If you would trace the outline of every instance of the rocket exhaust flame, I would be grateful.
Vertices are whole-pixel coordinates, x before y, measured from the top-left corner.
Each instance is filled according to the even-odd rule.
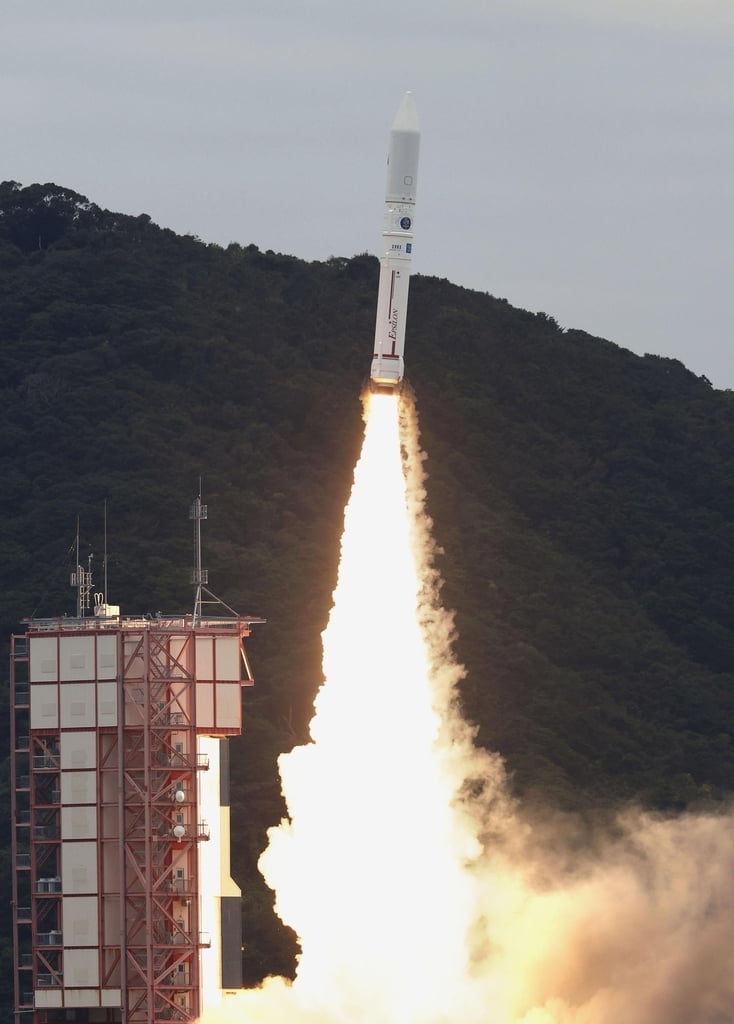
[[[585,857],[564,840],[565,822],[527,822],[506,795],[500,761],[474,748],[472,731],[456,708],[455,688],[462,672],[451,656],[452,619],[440,609],[428,521],[423,510],[423,480],[415,417],[409,402],[391,394],[366,398],[366,434],[345,519],[340,568],[331,617],[323,636],[325,682],[317,697],[309,744],[281,756],[279,766],[290,819],[271,831],[260,869],[276,892],[278,914],[298,932],[303,949],[294,983],[271,978],[257,991],[244,992],[208,1009],[208,1024],[539,1024],[724,1024],[734,1004],[734,981],[729,962],[734,939],[734,817],[702,816],[665,820],[630,811],[618,820],[613,838],[597,838]]]
[[[455,794],[435,748],[442,730],[442,711],[431,688],[431,665],[420,622],[423,581],[418,575],[400,447],[397,399],[391,396],[369,396],[366,437],[346,515],[339,575],[330,621],[323,637],[325,683],[317,697],[311,731],[314,743],[283,756],[279,764],[291,821],[270,833],[270,845],[260,864],[267,880],[277,890],[277,913],[299,933],[303,948],[295,987],[315,1001],[326,991],[343,991],[343,1009],[353,1021],[359,1008],[378,1008],[380,1020],[430,1020],[465,969],[465,923],[471,912],[471,885],[455,846],[452,800]]]

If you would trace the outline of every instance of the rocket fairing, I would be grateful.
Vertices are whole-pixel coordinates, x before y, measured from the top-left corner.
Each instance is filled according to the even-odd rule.
[[[407,91],[401,102],[390,132],[383,232],[374,349],[370,375],[372,390],[394,391],[400,386],[404,373],[403,359],[413,238],[413,230],[420,138],[419,124],[412,94]]]

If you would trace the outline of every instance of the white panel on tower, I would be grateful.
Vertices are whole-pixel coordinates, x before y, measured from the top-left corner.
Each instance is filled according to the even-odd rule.
[[[101,680],[112,680],[117,678],[117,639],[115,635],[101,635],[97,637],[97,678]]]
[[[197,636],[195,641],[196,645],[196,673],[197,679],[209,680],[214,678],[213,657],[213,641],[211,637],[205,636]]]
[[[30,687],[30,728],[35,729],[53,729],[58,728],[58,684],[43,684],[37,683]]]
[[[61,834],[63,840],[74,839],[92,839],[97,837],[97,815],[95,806],[61,806]]]
[[[75,772],[61,772],[61,804],[95,804],[97,797],[97,773],[93,771],[79,771]]]
[[[84,988],[76,989],[64,988],[64,1007],[100,1007],[100,997],[98,988]],[[83,968],[76,969],[73,976],[80,979],[91,976],[91,972]],[[65,985],[69,976],[67,964],[68,951],[64,957]],[[74,984],[85,984],[84,980],[78,980]],[[98,968],[95,975],[98,977]]]
[[[238,636],[215,637],[216,680],[240,680],[240,649]]]
[[[98,926],[98,900],[96,896],[75,896],[62,897],[63,932],[64,946],[87,947],[97,947],[99,943]],[[76,984],[84,984],[80,981]]]
[[[214,683],[207,683],[197,682],[196,687],[196,720],[198,728],[212,728],[214,725]]]
[[[62,992],[60,988],[43,988],[35,990],[34,997],[34,1006],[39,1009],[62,1007]]]
[[[216,683],[216,727],[223,729],[241,728],[241,706],[242,696],[240,683]]]
[[[60,755],[62,771],[69,769],[96,768],[96,733],[89,731],[62,731],[60,735]]]
[[[97,844],[93,842],[61,842],[61,869],[62,891],[67,894],[92,894],[98,892],[97,871]]]
[[[65,948],[63,964],[64,968],[64,1001],[66,1006],[99,1006],[99,991],[69,991],[86,986],[95,987],[99,986],[99,976],[98,949],[71,949]]]
[[[39,637],[30,637],[29,646],[30,668],[30,682],[50,682],[58,679],[57,662],[57,639],[53,637]]]
[[[61,636],[60,641],[60,677],[61,681],[90,680],[95,679],[94,636]]]
[[[96,723],[96,708],[95,685],[92,681],[82,683],[68,683],[60,689],[61,715],[61,728],[78,728],[86,726],[93,727]]]

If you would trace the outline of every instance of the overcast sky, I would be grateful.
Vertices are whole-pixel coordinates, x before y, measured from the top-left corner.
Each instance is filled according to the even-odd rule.
[[[422,129],[414,268],[552,315],[565,327],[580,328],[633,350],[675,357],[722,388],[734,388],[730,311],[734,272],[734,0],[0,0],[0,151],[2,178],[64,185],[115,211],[148,214],[159,224],[210,242],[254,244],[309,260],[379,251],[388,130],[404,90],[414,90]]]

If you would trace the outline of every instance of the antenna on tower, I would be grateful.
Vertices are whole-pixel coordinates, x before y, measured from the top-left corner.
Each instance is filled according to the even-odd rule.
[[[191,575],[191,582],[196,587],[193,618],[194,627],[201,621],[203,604],[218,604],[225,608],[234,616],[238,616],[238,613],[208,589],[208,570],[202,568],[201,563],[202,550],[201,545],[201,521],[208,518],[208,506],[201,501],[201,493],[202,489],[200,476],[199,481],[199,493],[189,510],[189,519],[194,521],[195,566]],[[213,600],[206,601],[203,597],[203,593]]]
[[[105,606],[107,604],[108,596],[108,549],[107,526],[107,498],[104,501],[104,557],[103,561],[104,571],[104,585],[103,590],[104,594],[103,598]]]
[[[203,584],[208,583],[208,570],[202,569],[201,560],[201,520],[208,518],[208,506],[201,503],[201,476],[199,482],[199,493],[189,510],[189,518],[194,521],[195,567],[192,572],[191,581],[196,587],[193,617],[195,627],[201,618]]]
[[[89,596],[92,589],[92,574],[91,569],[92,555],[88,555],[88,566],[85,570],[80,563],[80,518],[78,514],[77,518],[76,541],[76,571],[71,572],[70,585],[77,589],[77,619],[85,616],[89,609]]]
[[[103,562],[104,576],[104,580],[103,591],[94,593],[94,615],[99,618],[109,619],[120,615],[120,605],[108,605],[108,556],[107,501],[105,498],[104,505],[104,558]]]

